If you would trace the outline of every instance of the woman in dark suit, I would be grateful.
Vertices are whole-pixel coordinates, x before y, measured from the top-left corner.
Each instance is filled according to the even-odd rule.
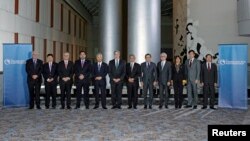
[[[174,64],[172,66],[172,78],[171,82],[173,87],[174,87],[174,94],[175,104],[175,108],[177,109],[182,107],[183,97],[183,87],[185,83],[186,79],[185,81],[185,67],[181,62],[181,58],[180,56],[176,56],[174,62]]]

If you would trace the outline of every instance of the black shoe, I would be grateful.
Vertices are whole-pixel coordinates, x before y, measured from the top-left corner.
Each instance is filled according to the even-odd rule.
[[[88,105],[87,107],[86,105],[86,109],[89,109]]]
[[[165,105],[165,108],[168,109],[168,107],[169,106]]]
[[[162,109],[162,105],[161,106],[160,104],[159,109]]]
[[[107,109],[107,107],[102,107],[103,109]]]
[[[207,106],[204,106],[200,109],[207,109]]]
[[[92,109],[96,109],[100,107],[96,106]]]
[[[181,109],[183,107],[181,105],[177,108]]]
[[[152,106],[149,106],[149,109],[152,109]]]
[[[137,109],[136,105],[135,107],[134,105],[134,109]]]
[[[74,108],[77,109],[81,107],[77,106]]]
[[[147,105],[146,106],[145,104],[144,109],[147,109]]]
[[[61,107],[60,109],[65,109],[65,107]]]
[[[37,109],[41,109],[41,107],[39,106],[37,106]]]
[[[69,106],[67,106],[67,109],[71,109],[71,107]]]
[[[46,107],[46,109],[49,109],[49,107]]]
[[[121,106],[116,107],[119,109],[122,109]]]
[[[216,110],[217,109],[212,106],[210,106],[210,109]]]
[[[53,105],[52,109],[56,109],[55,105],[54,107]]]
[[[131,109],[132,107],[133,106],[129,106],[128,109]]]
[[[186,105],[185,108],[191,108],[193,106],[190,105]]]
[[[29,109],[34,109],[34,107],[29,107]]]
[[[115,109],[117,107],[115,106],[114,106],[110,109]]]
[[[193,105],[193,109],[197,109],[197,108],[196,104],[194,107]]]

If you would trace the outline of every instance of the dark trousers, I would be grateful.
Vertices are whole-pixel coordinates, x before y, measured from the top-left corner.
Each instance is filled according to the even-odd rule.
[[[46,108],[49,108],[50,104],[50,97],[52,97],[52,107],[56,107],[56,101],[57,87],[56,89],[57,85],[56,83],[52,81],[53,82],[46,82],[45,85],[45,93],[46,91],[45,100],[45,104]]]
[[[183,86],[181,82],[179,83],[174,83],[174,96],[175,104],[175,108],[181,108],[182,107],[183,99]]]
[[[107,83],[103,82],[96,80],[94,85],[95,95],[95,106],[98,107],[99,107],[99,104],[100,98],[101,96],[101,101],[102,107],[106,107],[106,84]]]
[[[169,87],[166,85],[160,83],[159,86],[160,101],[160,106],[162,106],[165,100],[165,106],[168,106],[169,94],[168,89],[169,91]]]
[[[37,107],[40,107],[40,93],[41,83],[36,81],[29,81],[28,84],[29,92],[30,96],[29,94],[30,100],[30,108],[33,108],[34,106],[34,100],[35,102]]]
[[[65,106],[65,96],[67,101],[66,104],[67,102],[67,107],[70,107],[71,103],[71,91],[72,83],[68,81],[69,82],[60,82],[61,96],[61,105],[63,109]]]
[[[112,105],[118,107],[120,107],[122,104],[122,93],[123,83],[119,82],[120,83],[114,83],[114,81],[111,85],[111,92],[112,98],[111,96],[112,101]]]
[[[76,90],[77,100],[76,107],[77,107],[79,108],[81,103],[82,97],[82,88],[84,91],[84,96],[83,94],[84,98],[84,101],[85,107],[89,107],[89,88],[90,84],[87,82],[83,82],[84,81],[80,82],[77,82],[76,85]]]
[[[146,105],[152,106],[153,100],[153,82],[146,82],[148,83],[144,83],[143,86],[143,92],[144,102],[144,106],[148,106]]]
[[[138,89],[139,85],[138,87],[138,82],[130,83],[129,81],[127,85],[128,100],[128,106],[131,107],[132,107],[132,103],[134,108],[135,106],[136,108],[138,101]]]
[[[208,99],[210,96],[210,107],[213,107],[214,106],[215,96],[215,91],[214,84],[207,84],[205,83],[203,87],[203,97],[204,95],[203,100],[203,106],[207,106],[208,104]]]

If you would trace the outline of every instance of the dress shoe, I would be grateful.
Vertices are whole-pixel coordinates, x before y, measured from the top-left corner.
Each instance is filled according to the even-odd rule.
[[[34,107],[29,107],[29,109],[34,109]]]
[[[136,105],[135,107],[134,105],[134,109],[137,109]]]
[[[115,109],[117,107],[115,106],[114,106],[110,109]]]
[[[55,105],[54,107],[53,105],[52,109],[56,109]]]
[[[61,107],[60,109],[65,109],[65,107]]]
[[[121,106],[116,107],[119,109],[122,109]]]
[[[186,105],[185,108],[191,108],[193,106],[190,105]]]
[[[129,106],[128,109],[131,109],[132,107],[133,106]]]
[[[92,109],[96,109],[100,107],[96,106]]]
[[[147,109],[147,105],[146,106],[145,104],[144,109]]]
[[[161,106],[160,104],[159,109],[162,109],[162,105]]]
[[[197,109],[197,105],[196,105],[192,107],[194,108],[192,109]]]
[[[79,109],[81,107],[76,106],[75,109]]]
[[[103,109],[107,109],[107,107],[103,107]]]
[[[67,109],[71,109],[71,107],[69,106],[67,106]]]
[[[217,109],[212,106],[210,108],[211,109],[215,110]]]
[[[89,109],[89,106],[86,106],[86,109]]]
[[[168,109],[168,107],[169,106],[165,105],[165,108]]]
[[[207,106],[204,106],[200,109],[207,109]]]
[[[179,105],[179,109],[183,108],[181,107],[183,106]]]
[[[37,109],[41,109],[41,107],[39,106],[37,106]]]
[[[152,109],[152,106],[149,106],[149,109]]]

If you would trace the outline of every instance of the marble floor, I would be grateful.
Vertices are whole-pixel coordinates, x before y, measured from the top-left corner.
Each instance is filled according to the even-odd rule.
[[[26,108],[18,108],[0,109],[0,141],[207,141],[207,125],[216,124],[250,124],[250,110],[239,110],[225,109],[209,110],[211,109],[202,110],[200,105],[197,109],[184,109],[186,108],[176,110],[173,105],[170,105],[169,109],[160,109],[155,105],[152,110],[144,110],[142,105],[139,105],[138,109],[129,109],[124,105],[122,110],[113,109],[109,106],[107,110],[99,109],[91,109],[87,110],[83,107],[80,109],[65,110],[55,109],[29,110]]]

